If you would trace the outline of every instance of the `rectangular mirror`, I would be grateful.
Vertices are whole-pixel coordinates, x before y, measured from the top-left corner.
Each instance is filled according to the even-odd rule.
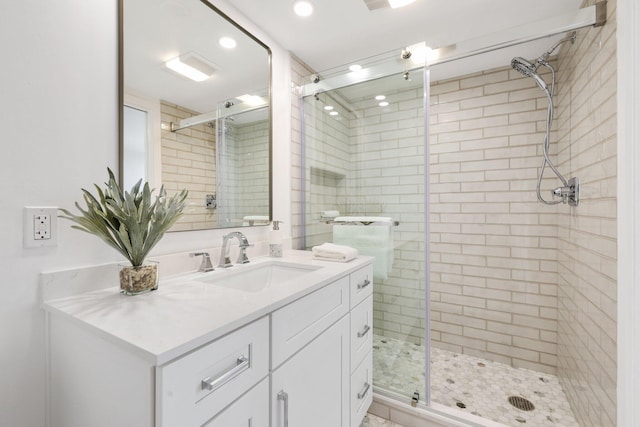
[[[189,191],[189,204],[184,216],[170,231],[179,231],[262,225],[271,221],[271,128],[270,83],[271,52],[269,48],[205,0],[120,0],[120,79],[121,103],[120,126],[120,180],[124,189],[128,190],[140,179],[147,180],[156,190],[163,184],[169,194],[185,188]]]

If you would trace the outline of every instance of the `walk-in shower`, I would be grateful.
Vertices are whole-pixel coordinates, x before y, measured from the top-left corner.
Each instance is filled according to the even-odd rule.
[[[334,238],[335,216],[388,218],[392,225],[394,256],[386,277],[374,278],[374,388],[377,398],[483,425],[487,419],[507,425],[615,425],[615,390],[608,378],[615,378],[615,356],[606,351],[615,345],[615,301],[607,289],[615,289],[611,243],[615,238],[605,212],[596,206],[610,206],[611,171],[598,162],[610,164],[615,137],[606,134],[606,127],[593,131],[590,123],[612,119],[602,111],[592,116],[584,101],[592,95],[606,105],[610,92],[593,93],[583,64],[594,61],[594,45],[615,46],[615,37],[598,40],[587,29],[575,35],[542,40],[535,46],[519,45],[495,66],[459,71],[483,51],[422,67],[409,64],[399,50],[364,62],[360,73],[333,70],[311,73],[302,80],[300,165],[298,170],[300,194],[300,232],[294,245],[303,250]],[[588,191],[582,207],[570,210],[538,202],[536,187],[553,188],[557,178],[540,175],[540,154],[546,167],[587,178]],[[515,55],[534,58],[540,50],[546,53],[533,62],[516,57],[512,68],[508,61]],[[361,221],[359,232],[375,226]],[[607,54],[596,63],[607,64]],[[564,188],[572,184],[559,178]]]
[[[577,177],[566,180],[549,158],[549,147],[550,135],[554,114],[554,105],[553,98],[555,94],[556,74],[555,68],[548,62],[549,58],[559,46],[566,42],[575,43],[576,37],[575,31],[568,36],[560,40],[556,43],[533,62],[528,61],[521,57],[514,57],[511,62],[511,66],[517,71],[527,77],[532,77],[536,83],[544,92],[548,99],[548,103],[545,135],[543,145],[543,161],[538,175],[538,179],[536,189],[537,198],[541,202],[548,205],[562,203],[567,203],[571,206],[577,206],[579,203],[579,181]],[[554,199],[550,201],[544,198],[541,193],[541,186],[545,168],[548,165],[564,186],[555,188],[551,193]],[[550,70],[551,74],[551,83],[550,87],[540,75],[537,70],[542,66]],[[560,199],[555,200],[556,196]]]

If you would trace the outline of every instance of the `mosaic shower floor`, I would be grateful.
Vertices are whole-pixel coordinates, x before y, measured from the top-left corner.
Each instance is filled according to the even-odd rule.
[[[432,401],[510,426],[519,427],[526,425],[541,427],[579,427],[574,417],[557,377],[521,368],[513,368],[507,365],[470,356],[432,348],[431,353],[431,387]],[[373,343],[374,347],[374,384],[377,388],[406,395],[408,403],[416,390],[420,393],[420,401],[424,404],[425,379],[424,375],[425,355],[425,347],[394,339],[374,335]],[[508,400],[512,396],[524,398],[534,405],[534,410],[522,410],[511,405]]]

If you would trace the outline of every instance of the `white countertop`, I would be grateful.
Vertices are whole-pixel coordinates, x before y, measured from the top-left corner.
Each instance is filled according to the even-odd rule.
[[[53,316],[60,316],[96,331],[104,337],[115,341],[138,353],[143,358],[153,364],[161,365],[267,314],[372,262],[373,258],[361,256],[347,263],[314,260],[310,251],[286,251],[283,258],[254,258],[248,266],[276,260],[322,267],[305,274],[302,280],[291,280],[252,293],[193,280],[204,275],[219,275],[230,274],[246,266],[236,266],[207,273],[197,273],[161,278],[158,290],[135,296],[121,295],[117,287],[85,291],[69,296],[45,299],[42,307]],[[43,281],[43,287],[59,286],[60,279]],[[56,295],[56,291],[44,291],[45,295]],[[68,273],[69,281],[78,276]],[[64,283],[65,288],[73,288],[68,283]]]

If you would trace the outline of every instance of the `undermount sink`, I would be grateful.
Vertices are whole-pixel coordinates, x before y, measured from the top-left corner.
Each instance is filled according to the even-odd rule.
[[[194,280],[201,282],[209,283],[213,285],[249,292],[259,292],[267,288],[302,277],[323,267],[319,266],[274,260],[260,263],[241,265],[228,270],[218,271],[197,278]]]

